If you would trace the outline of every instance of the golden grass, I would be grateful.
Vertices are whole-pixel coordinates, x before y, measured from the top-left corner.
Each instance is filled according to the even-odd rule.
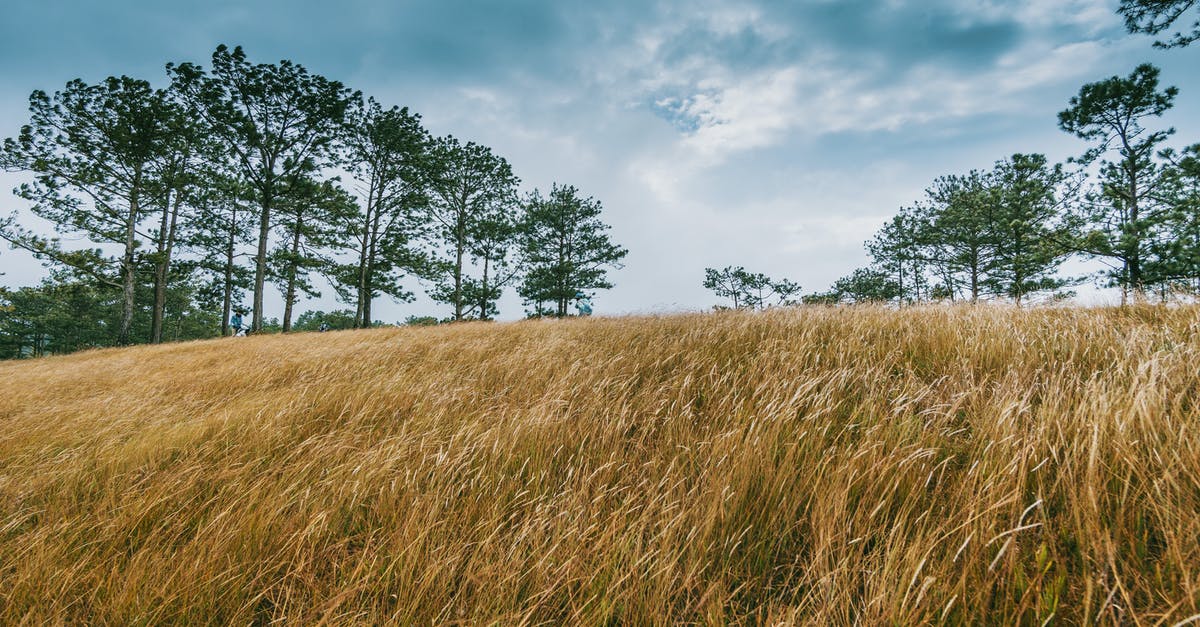
[[[0,366],[0,623],[85,622],[115,624],[210,623],[595,624],[738,623],[869,624],[1074,623],[1173,624],[1200,614],[1200,307],[1061,310],[980,309],[825,309],[382,330],[236,339],[96,352]]]

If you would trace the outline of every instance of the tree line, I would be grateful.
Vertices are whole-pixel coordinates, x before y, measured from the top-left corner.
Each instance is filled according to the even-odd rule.
[[[1105,285],[1121,289],[1122,302],[1154,296],[1165,299],[1177,294],[1200,295],[1200,143],[1179,149],[1166,144],[1176,131],[1154,122],[1173,106],[1179,89],[1159,86],[1159,69],[1144,63],[1129,74],[1085,84],[1057,116],[1060,129],[1090,143],[1088,150],[1064,164],[1050,164],[1043,154],[1015,154],[987,169],[940,177],[926,190],[924,198],[902,209],[865,244],[872,263],[835,281],[828,291],[802,295],[800,302],[818,304],[885,302],[904,304],[924,301],[1002,299],[1019,304],[1042,295],[1069,297],[1069,288],[1085,279],[1060,276],[1060,267],[1072,255],[1098,261],[1105,267],[1098,275]],[[773,304],[792,304],[799,287],[792,281],[772,279],[734,266],[719,270],[707,268],[704,286],[739,308],[760,308],[772,303],[761,295],[783,294]],[[1130,33],[1163,34],[1200,5],[1196,0],[1122,0],[1118,9]],[[1153,45],[1160,48],[1184,47],[1200,39],[1200,21],[1197,17],[1188,30],[1181,29]]]
[[[607,271],[618,267],[628,251],[612,242],[598,202],[568,184],[522,194],[510,163],[486,146],[451,136],[435,137],[424,128],[419,114],[398,106],[390,107],[288,60],[272,63],[252,63],[241,47],[217,47],[207,68],[190,62],[166,64],[168,84],[160,89],[143,79],[121,76],[90,84],[75,79],[53,94],[35,90],[29,100],[30,121],[0,149],[0,162],[6,170],[26,173],[32,179],[14,191],[35,215],[55,225],[51,238],[21,224],[16,213],[0,220],[0,238],[46,262],[53,272],[43,285],[0,291],[0,355],[10,356],[228,334],[231,313],[249,296],[252,332],[294,330],[300,299],[317,296],[323,278],[353,310],[353,328],[373,325],[373,304],[381,297],[411,303],[414,282],[447,308],[449,320],[492,319],[504,290],[515,288],[532,315],[564,316],[576,292],[610,288]],[[283,295],[282,321],[267,318],[263,294],[271,284]],[[80,239],[92,246],[67,245]]]
[[[1176,131],[1155,121],[1173,106],[1179,90],[1172,86],[1159,88],[1159,69],[1144,63],[1128,74],[1085,84],[1057,116],[1060,129],[1090,143],[1089,149],[1066,164],[1050,164],[1042,154],[1017,154],[997,162],[991,169],[941,177],[925,192],[925,198],[899,212],[865,244],[873,263],[836,281],[829,291],[804,296],[803,301],[821,303],[890,302],[907,303],[939,299],[975,301],[985,298],[1007,299],[1018,304],[1038,295],[1067,296],[1066,289],[1084,279],[1059,276],[1059,268],[1072,255],[1097,261],[1105,267],[1098,275],[1105,285],[1120,289],[1123,303],[1130,298],[1200,294],[1200,143],[1177,149],[1166,144]],[[1200,19],[1195,16],[1196,0],[1121,0],[1118,10],[1130,32],[1157,35],[1171,31],[1184,16],[1192,15],[1191,29],[1181,29],[1153,45],[1160,48],[1184,47],[1200,39]]]
[[[1105,269],[1098,274],[1105,285],[1120,288],[1124,300],[1200,293],[1200,143],[1178,150],[1166,144],[1175,130],[1154,124],[1173,105],[1179,90],[1159,85],[1159,69],[1144,63],[1129,74],[1086,84],[1058,116],[1059,128],[1090,143],[1088,150],[1065,165],[1049,163],[1043,154],[1017,154],[997,162],[992,168],[937,178],[919,202],[898,212],[865,246],[873,263],[837,281],[828,292],[805,296],[809,302],[889,301],[907,303],[939,299],[975,301],[1000,298],[1019,304],[1034,296],[1067,296],[1068,288],[1082,279],[1059,276],[1059,268],[1072,255],[1099,261]]]

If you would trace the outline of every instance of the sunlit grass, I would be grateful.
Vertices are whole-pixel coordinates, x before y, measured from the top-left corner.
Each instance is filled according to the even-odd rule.
[[[829,624],[1115,623],[1174,624],[1200,612],[1200,308],[1075,309],[808,309],[666,317],[472,325],[248,338],[87,353],[0,366],[0,623],[314,623],[629,624],[758,622]]]

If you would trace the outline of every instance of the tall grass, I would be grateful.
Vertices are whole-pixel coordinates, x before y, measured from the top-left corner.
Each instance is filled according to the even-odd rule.
[[[97,352],[0,365],[0,623],[84,622],[118,624],[211,623],[664,624],[668,623],[945,624],[1176,624],[1200,612],[1200,308],[826,310],[826,309],[383,330],[236,339]]]

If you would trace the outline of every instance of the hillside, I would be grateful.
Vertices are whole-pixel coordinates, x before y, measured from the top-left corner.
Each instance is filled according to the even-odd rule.
[[[1075,309],[973,309],[808,309],[668,317],[492,324],[228,339],[0,363],[0,623],[317,623],[629,624],[746,622],[852,624],[1101,622],[1175,624],[1200,612],[1200,308]]]

